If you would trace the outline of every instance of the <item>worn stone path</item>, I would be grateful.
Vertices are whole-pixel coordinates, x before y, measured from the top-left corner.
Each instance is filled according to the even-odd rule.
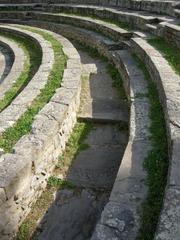
[[[34,239],[45,240],[81,240],[90,239],[91,235],[103,209],[108,200],[109,194],[114,182],[128,139],[127,130],[121,130],[119,122],[113,123],[110,120],[105,122],[103,118],[103,123],[93,123],[93,127],[84,142],[90,146],[85,150],[81,151],[74,160],[66,177],[69,182],[73,183],[77,188],[74,190],[67,189],[56,192],[55,200],[42,221],[39,228],[41,233]],[[117,90],[112,87],[112,80],[106,69],[106,64],[100,60],[94,59],[88,56],[85,52],[79,51],[83,65],[83,83],[81,100],[82,104],[80,110],[80,114],[85,111],[88,112],[89,108],[86,108],[87,99],[92,99],[91,103],[97,98],[102,100],[97,104],[100,104],[105,98],[107,102],[109,101],[120,101]],[[97,109],[100,109],[99,114],[103,116],[105,110],[102,106]],[[127,115],[124,115],[124,119],[128,121]],[[120,110],[120,105],[118,105],[117,111]],[[91,109],[93,110],[93,105],[91,105]]]

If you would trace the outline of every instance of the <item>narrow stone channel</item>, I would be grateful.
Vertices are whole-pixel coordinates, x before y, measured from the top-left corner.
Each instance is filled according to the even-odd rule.
[[[76,185],[74,189],[65,188],[58,191],[55,195],[55,200],[42,220],[39,229],[32,239],[47,240],[83,240],[90,239],[91,235],[104,207],[108,200],[110,192],[112,187],[128,140],[128,130],[124,127],[128,122],[128,109],[125,101],[120,99],[117,89],[112,86],[112,78],[107,72],[107,63],[103,62],[102,60],[90,57],[87,53],[79,49],[83,66],[82,88],[80,113],[79,114],[80,121],[87,122],[91,122],[91,129],[83,143],[88,147],[79,152],[76,156],[67,172],[66,179],[70,184]]]

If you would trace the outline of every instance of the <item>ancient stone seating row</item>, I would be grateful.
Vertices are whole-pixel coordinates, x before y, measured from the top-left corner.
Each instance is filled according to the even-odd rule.
[[[180,27],[177,20],[166,16],[148,15],[147,14],[143,15],[142,13],[126,12],[113,9],[104,9],[92,6],[91,7],[71,5],[55,5],[54,8],[56,12],[68,12],[83,15],[92,15],[96,17],[103,19],[101,20],[93,19],[80,16],[66,15],[62,13],[52,14],[54,13],[36,12],[27,12],[27,18],[40,20],[44,21],[48,19],[48,21],[63,23],[68,24],[72,24],[79,27],[90,28],[94,30],[99,31],[109,37],[116,41],[119,40],[128,40],[132,35],[133,31],[126,31],[119,26],[105,22],[106,19],[127,23],[131,26],[139,29],[144,31],[148,31],[154,34],[154,35],[162,37],[176,46],[180,48]],[[49,8],[48,8],[48,11],[54,11]],[[25,17],[24,15],[21,17]]]
[[[8,32],[12,33],[19,34],[22,36],[33,39],[42,51],[42,61],[40,66],[38,70],[26,87],[19,94],[11,103],[11,104],[0,113],[0,132],[2,133],[8,128],[14,125],[14,124],[26,111],[33,101],[39,94],[42,88],[44,88],[44,87],[47,82],[48,77],[53,65],[54,61],[54,54],[50,43],[42,38],[39,34],[36,34],[29,31],[24,30],[17,28],[14,26],[5,26],[1,25],[0,27],[0,31],[4,32]]]
[[[133,50],[144,62],[152,78],[156,83],[159,92],[159,96],[164,110],[167,132],[168,141],[169,145],[169,159],[170,163],[169,168],[168,181],[166,189],[166,193],[164,201],[164,207],[163,207],[156,236],[155,239],[159,240],[178,239],[179,233],[180,216],[179,203],[180,190],[179,187],[180,183],[179,174],[180,163],[179,165],[180,151],[179,152],[180,129],[179,131],[180,123],[180,76],[176,74],[168,63],[161,54],[144,40],[139,38],[133,38],[131,41],[131,46]]]
[[[7,13],[3,12],[4,13],[0,13],[1,20],[5,17],[7,20],[7,17],[13,19],[18,18],[23,19],[27,19],[25,18],[43,21],[50,21],[64,24],[68,24],[78,26],[83,28],[92,30],[103,33],[105,35],[116,41],[121,40],[129,40],[132,35],[132,33],[127,31],[126,30],[119,27],[114,24],[108,23],[100,20],[90,19],[92,18],[74,16],[70,16],[63,14],[59,15],[41,12],[29,12],[25,14],[21,12],[11,12]]]
[[[2,61],[1,64],[1,69],[2,73],[0,83],[0,100],[4,98],[5,93],[10,89],[15,82],[16,80],[21,74],[24,68],[24,64],[26,57],[24,52],[18,45],[18,44],[4,37],[0,36],[0,44],[2,48],[2,52],[6,50],[5,54],[6,54],[3,60],[4,64],[2,66]]]
[[[166,1],[162,0],[160,1],[156,0],[141,0],[143,1],[129,0],[126,1],[122,0],[50,0],[52,1],[44,0],[1,0],[2,5],[3,4],[30,4],[28,3],[35,4],[46,4],[53,3],[70,4],[80,4],[93,5],[108,6],[116,8],[122,8],[136,10],[142,11],[155,12],[161,14],[166,14],[173,15],[175,14],[174,9],[177,3],[175,0]]]
[[[158,15],[152,15],[143,14],[138,12],[126,11],[122,11],[110,8],[102,8],[95,6],[91,6],[87,7],[84,5],[57,5],[53,5],[52,8],[48,6],[48,8],[44,7],[41,11],[32,11],[24,12],[20,11],[0,12],[0,19],[30,19],[46,21],[50,21],[59,23],[72,24],[75,26],[83,27],[87,29],[91,29],[102,33],[116,41],[118,40],[128,40],[132,36],[133,32],[136,33],[136,31],[127,31],[121,27],[111,23],[107,23],[106,20],[118,22],[127,23],[132,27],[136,29],[140,29],[142,31],[147,31],[155,35],[163,37],[170,42],[172,42],[175,46],[179,47],[179,42],[180,28],[178,25],[178,21],[174,18]],[[80,16],[75,16],[71,14],[77,14],[82,15],[92,15],[103,20],[94,19],[86,17]],[[70,14],[62,14],[67,12]],[[51,13],[55,11],[57,13]],[[48,13],[43,11],[48,11]]]
[[[42,21],[49,19],[48,21],[49,21],[66,24],[75,25],[75,26],[96,31],[100,32],[108,37],[109,37],[115,41],[121,40],[129,40],[132,35],[131,33],[113,24],[99,20],[78,16],[70,16],[63,14],[51,14],[38,12],[36,13],[30,12],[29,14],[28,12],[28,17],[34,19]]]
[[[35,202],[47,184],[47,180],[51,174],[58,160],[58,158],[64,149],[69,136],[76,121],[76,113],[78,109],[80,100],[81,81],[81,66],[79,54],[70,42],[62,36],[48,32],[51,34],[62,44],[64,53],[68,56],[67,64],[62,81],[62,86],[56,90],[56,92],[50,101],[38,114],[34,120],[30,134],[26,135],[19,140],[14,147],[13,152],[14,153],[2,155],[0,159],[0,200],[1,206],[0,211],[1,227],[0,225],[1,239],[3,240],[12,238],[15,234],[19,225],[30,210],[32,203]]]
[[[118,9],[107,7],[93,6],[70,4],[53,4],[49,5],[44,5],[41,7],[39,7],[35,5],[14,5],[8,6],[10,5],[3,6],[5,5],[0,5],[1,12],[8,10],[10,7],[10,11],[11,10],[21,11],[19,10],[27,11],[38,10],[51,12],[64,13],[62,12],[69,13],[90,16],[92,16],[112,21],[112,19],[115,21],[123,22],[130,25],[132,27],[138,27],[142,29],[145,28],[145,24],[148,23],[167,21],[173,21],[174,17],[169,17],[166,15],[160,15],[152,13],[149,13],[141,11],[135,11],[122,9]]]

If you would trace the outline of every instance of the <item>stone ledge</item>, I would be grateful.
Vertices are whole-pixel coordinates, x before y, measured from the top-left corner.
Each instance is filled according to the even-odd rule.
[[[51,3],[71,4],[76,4],[81,5],[79,4],[94,5],[101,6],[106,7],[104,6],[112,7],[116,7],[126,9],[145,11],[153,12],[161,14],[163,13],[171,15],[174,15],[173,8],[173,4],[175,1],[162,1],[143,0],[139,1],[133,0],[125,0],[127,1],[121,0],[85,0],[87,1],[81,0],[52,0]],[[30,3],[44,3],[45,5],[49,2],[46,0],[31,0],[30,2],[27,0],[1,0],[2,5],[3,4],[14,4],[14,6]]]
[[[42,18],[49,16],[52,21],[58,21],[59,18],[62,21],[71,21],[71,18],[76,18],[76,22],[78,20],[79,24],[85,24],[80,20],[86,20],[86,28],[91,26],[103,32],[116,39],[118,39],[119,34],[122,39],[122,33],[124,32],[124,35],[126,38],[131,36],[130,32],[128,34],[123,31],[118,32],[119,27],[115,27],[115,25],[110,23],[104,22],[105,19],[110,20],[115,19],[113,20],[118,21],[124,23],[128,23],[130,27],[137,28],[147,32],[148,29],[147,24],[155,23],[160,22],[171,22],[175,20],[175,18],[146,12],[140,11],[136,11],[121,9],[117,9],[108,7],[90,6],[85,5],[65,4],[54,4],[50,5],[44,5],[40,11],[37,11],[36,7],[25,10],[28,12],[21,11],[22,6],[14,11],[0,11],[0,19],[5,19],[10,18],[8,19],[19,18],[25,20],[26,18],[31,19],[38,14]],[[93,19],[82,16],[87,16],[92,15],[99,18],[103,20]],[[72,16],[64,15],[63,12],[71,14],[78,14],[81,16]],[[108,25],[111,30],[112,26],[116,31],[109,31]],[[55,13],[60,13],[58,12],[62,13],[59,16]],[[96,23],[101,24],[98,27]],[[36,20],[40,20],[39,18]]]
[[[40,12],[28,12],[27,14],[28,18],[31,18],[35,20],[44,21],[48,20],[48,21],[60,23],[64,24],[68,24],[79,27],[96,31],[96,32],[100,32],[106,36],[109,37],[115,41],[119,41],[128,40],[132,37],[132,33],[125,30],[113,24],[99,20],[81,16],[66,15],[61,13],[62,14],[56,14]]]
[[[61,34],[66,37],[70,39],[72,39],[86,46],[97,50],[100,54],[101,55],[106,57],[110,60],[112,60],[112,54],[108,51],[114,49],[112,48],[118,49],[123,47],[114,41],[102,35],[89,30],[81,29],[83,28],[74,27],[70,25],[54,23],[53,22],[41,21],[35,21],[31,20],[27,21],[8,20],[8,22],[15,22],[20,24],[23,23],[31,26],[35,26],[40,27],[44,29],[49,29],[52,31],[58,33],[56,34]]]
[[[64,149],[69,136],[76,121],[76,113],[79,107],[80,100],[81,80],[81,67],[80,58],[76,50],[70,42],[63,37],[51,32],[48,32],[60,41],[63,47],[63,52],[67,53],[68,61],[68,71],[73,71],[73,76],[77,81],[76,82],[78,86],[75,88],[67,88],[61,87],[56,90],[56,92],[50,101],[38,114],[34,120],[30,134],[23,136],[16,144],[13,149],[13,153],[2,155],[0,159],[0,201],[1,205],[0,216],[0,236],[2,240],[11,239],[14,237],[18,227],[29,212],[32,204],[38,197],[46,187],[47,181],[53,170],[58,160],[58,158]],[[68,83],[74,80],[71,78],[63,77],[63,82]],[[74,72],[72,64],[76,63],[76,71]],[[73,53],[71,57],[71,49]]]
[[[173,239],[179,239],[179,233],[178,231],[180,219],[178,215],[171,213],[174,212],[178,212],[180,207],[180,206],[177,200],[170,197],[171,188],[176,186],[180,187],[180,180],[177,173],[179,164],[179,145],[180,133],[179,129],[180,125],[180,107],[179,109],[180,103],[179,86],[180,78],[172,69],[167,62],[159,52],[146,42],[144,40],[137,38],[132,38],[131,43],[132,51],[136,53],[145,63],[148,70],[156,84],[159,92],[160,100],[161,100],[165,115],[166,125],[168,136],[170,162],[168,180],[164,201],[164,205],[160,217],[158,228],[156,234],[156,239],[160,240]],[[170,209],[168,214],[168,204]],[[176,234],[178,232],[178,238]],[[176,201],[176,204],[173,202]]]

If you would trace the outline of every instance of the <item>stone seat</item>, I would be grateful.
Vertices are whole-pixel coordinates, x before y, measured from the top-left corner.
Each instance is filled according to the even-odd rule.
[[[64,34],[62,35],[70,39],[74,39],[81,43],[83,43],[83,45],[86,45],[99,51],[101,55],[105,55],[108,59],[109,57],[109,50],[118,49],[122,49],[124,44],[123,42],[117,42],[99,33],[93,31],[78,27],[75,27],[71,25],[67,24],[63,24],[46,21],[32,20],[25,21],[20,19],[5,19],[0,21],[7,23],[11,23],[28,24],[26,25],[41,27],[45,29],[50,29],[59,34]]]
[[[144,27],[145,23],[150,23],[166,21],[172,21],[176,18],[165,15],[152,13],[150,12],[142,11],[127,9],[115,8],[104,6],[106,7],[92,5],[74,4],[58,4],[42,5],[41,7],[38,5],[32,5],[34,4],[28,5],[17,4],[15,5],[4,5],[0,4],[1,13],[3,11],[10,11],[8,10],[17,11],[29,11],[36,10],[34,11],[40,10],[44,12],[65,13],[73,14],[77,14],[83,16],[92,16],[111,21],[113,20],[121,22],[128,24],[133,27],[137,27],[142,28]]]
[[[155,0],[146,0],[140,1],[132,0],[124,2],[124,0],[115,1],[115,0],[110,1],[108,0],[86,0],[85,4],[88,5],[104,6],[108,7],[119,8],[129,9],[136,10],[153,12],[161,14],[165,14],[172,15],[174,14],[173,9],[176,2],[175,0],[166,1],[162,0],[161,1]],[[1,0],[2,5],[3,4],[11,4],[9,5],[16,4],[20,4],[18,5],[25,4],[33,3],[40,4],[47,4],[48,2],[49,1],[39,0],[29,0],[31,1],[23,0],[10,0],[4,1],[6,0]],[[75,4],[79,5],[84,4],[84,0],[54,0],[50,2],[54,4],[60,3],[71,4]]]
[[[57,22],[57,23],[68,24],[73,25],[77,27],[81,27],[87,29],[102,33],[103,34],[108,37],[109,37],[115,41],[121,41],[130,39],[132,37],[132,33],[114,24],[99,20],[86,17],[77,16],[71,15],[48,13],[36,11],[26,12],[17,11],[13,12],[0,12],[0,18],[3,19],[21,19],[25,20],[26,19],[31,20],[31,19],[35,20]]]
[[[169,161],[170,161],[168,178],[165,195],[163,208],[161,213],[158,227],[156,233],[155,239],[158,240],[179,239],[179,235],[180,213],[180,204],[179,200],[180,196],[180,188],[179,190],[180,183],[179,172],[180,166],[179,162],[180,156],[180,130],[179,132],[180,124],[180,76],[176,74],[168,63],[160,53],[153,47],[144,40],[139,38],[133,38],[131,41],[132,50],[143,60],[152,78],[155,82],[157,86],[159,92],[159,96],[162,104],[165,116],[167,135],[169,146]]]
[[[108,37],[109,37],[115,41],[122,40],[127,40],[131,38],[132,34],[133,33],[129,32],[122,28],[114,24],[95,19],[89,18],[87,17],[70,15],[59,13],[60,14],[52,13],[39,12],[34,11],[36,12],[27,12],[27,14],[28,18],[33,19],[45,21],[46,20],[50,21],[64,24],[68,24],[87,29],[93,30],[101,33]]]

